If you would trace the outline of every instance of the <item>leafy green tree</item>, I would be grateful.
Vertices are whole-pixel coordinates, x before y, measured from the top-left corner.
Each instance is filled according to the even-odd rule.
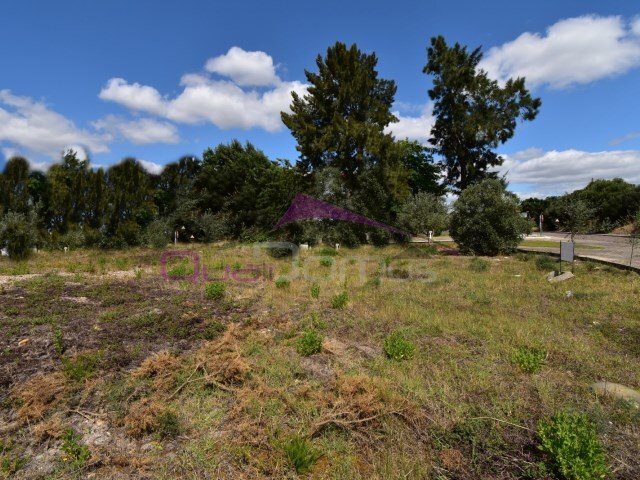
[[[384,131],[389,124],[398,121],[390,111],[396,90],[395,82],[379,78],[376,66],[378,61],[375,53],[365,54],[354,44],[349,47],[339,41],[329,48],[325,57],[318,55],[316,62],[318,73],[305,71],[306,78],[311,85],[306,95],[292,94],[291,113],[281,113],[282,121],[290,130],[296,141],[300,156],[297,166],[304,173],[316,173],[327,167],[335,168],[340,172],[341,180],[354,192],[361,188],[360,181],[365,170],[372,171],[393,202],[401,202],[409,193],[407,181],[408,172],[402,162],[400,149],[396,146],[392,135]]]
[[[495,179],[486,179],[478,183],[470,186],[463,191],[453,206],[453,211],[451,215],[450,234],[462,252],[478,255],[495,255],[514,251],[525,235],[530,233],[531,225],[529,221],[521,216],[519,202],[516,196],[506,190],[502,181]]]
[[[434,146],[433,151],[442,157],[441,163],[446,170],[446,182],[460,192],[470,185],[495,174],[488,172],[489,167],[501,165],[503,160],[494,150],[513,136],[519,119],[531,121],[536,118],[541,103],[540,99],[532,97],[526,88],[524,78],[509,79],[502,88],[497,81],[488,78],[487,73],[477,67],[483,56],[479,48],[471,51],[457,43],[450,48],[442,36],[431,38],[431,45],[428,49],[428,61],[422,72],[433,76],[433,87],[427,92],[434,103],[435,123],[431,131],[430,143]]]
[[[400,157],[404,166],[408,172],[408,184],[412,194],[416,194],[420,192],[432,193],[438,196],[443,196],[446,192],[445,186],[440,183],[441,167],[435,163],[429,148],[422,145],[418,142],[405,139],[396,142]]]
[[[30,168],[27,160],[22,157],[13,157],[6,162],[4,170],[0,176],[0,213],[8,211],[26,214],[29,211],[33,204],[29,189],[30,183]]]
[[[415,195],[411,196],[406,203],[402,205],[398,214],[398,224],[412,232],[424,235],[428,235],[428,231],[433,231],[435,235],[438,235],[447,228],[449,220],[448,211],[443,197],[439,197],[431,193],[420,192]]]
[[[6,248],[10,258],[20,260],[28,257],[31,251],[31,247],[36,244],[37,234],[37,229],[34,216],[16,212],[9,212],[0,219],[0,248]]]
[[[570,234],[570,241],[573,242],[577,234],[585,234],[591,232],[593,228],[595,210],[586,202],[576,196],[566,195],[560,199],[556,207],[559,214],[559,227]]]
[[[316,59],[318,74],[305,70],[306,78],[311,85],[303,98],[294,92],[291,113],[282,113],[282,119],[297,141],[301,167],[309,171],[331,166],[352,177],[361,169],[379,160],[376,155],[381,143],[391,143],[392,137],[384,132],[384,127],[397,120],[390,111],[396,91],[395,82],[378,78],[376,54],[363,54],[354,43],[349,48],[340,41],[327,50],[326,58],[318,55]]]
[[[615,178],[611,180],[598,179],[600,180],[593,180],[584,188],[575,192],[576,196],[594,207],[594,218],[601,224],[618,224],[628,219],[636,210],[640,208],[640,187],[627,182],[620,178]]]

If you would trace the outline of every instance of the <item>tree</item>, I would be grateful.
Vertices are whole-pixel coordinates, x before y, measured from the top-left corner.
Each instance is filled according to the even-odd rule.
[[[410,141],[407,139],[396,142],[400,157],[404,166],[408,172],[408,185],[412,194],[416,194],[420,192],[432,193],[438,196],[443,196],[446,192],[446,188],[440,183],[441,167],[435,163],[432,154],[428,148],[415,141]]]
[[[402,205],[398,214],[398,223],[403,227],[414,233],[427,235],[429,231],[433,231],[437,235],[447,228],[449,220],[448,213],[443,197],[439,197],[431,193],[420,192],[411,196],[406,203]]]
[[[442,157],[441,163],[446,170],[446,182],[460,192],[472,184],[496,175],[487,171],[489,167],[502,165],[503,159],[492,150],[513,137],[518,120],[534,120],[542,102],[537,98],[533,98],[525,87],[525,78],[509,79],[502,88],[497,81],[489,79],[485,71],[477,69],[482,55],[479,47],[471,52],[457,43],[450,48],[442,36],[431,38],[431,45],[428,49],[428,61],[422,72],[434,76],[433,87],[427,92],[434,103],[435,123],[431,131],[430,143],[434,146],[433,151]]]
[[[37,230],[34,216],[16,212],[8,212],[0,221],[0,248],[6,248],[10,258],[19,260],[29,257],[30,250],[37,240]]]
[[[640,208],[640,187],[627,182],[620,178],[615,178],[611,180],[600,179],[591,181],[584,189],[573,192],[576,196],[594,207],[594,216],[601,226],[617,224],[625,220]],[[599,230],[609,230],[606,228],[599,228]]]
[[[13,157],[7,161],[3,172],[0,178],[0,213],[5,212],[16,212],[26,214],[30,209],[32,204],[29,187],[30,179],[30,168],[27,160],[22,157]]]
[[[566,195],[559,200],[557,207],[559,214],[559,226],[570,234],[570,241],[573,242],[577,234],[585,234],[590,232],[593,228],[594,216],[595,210],[585,201],[571,195]]]
[[[531,232],[531,226],[529,221],[521,216],[518,199],[515,195],[507,191],[503,183],[496,179],[486,179],[478,183],[471,185],[462,192],[453,206],[453,211],[451,216],[450,231],[451,236],[463,253],[471,253],[477,255],[495,255],[514,251],[525,235]]]
[[[400,160],[392,135],[384,132],[385,127],[397,120],[391,112],[396,86],[394,81],[379,78],[376,70],[377,60],[375,53],[369,54],[362,53],[355,44],[348,47],[342,43],[338,42],[328,49],[325,57],[318,55],[316,61],[318,74],[305,70],[305,74],[310,86],[307,94],[301,97],[296,92],[292,93],[291,113],[282,113],[281,118],[296,140],[300,157],[297,165],[304,173],[316,172],[328,167],[336,168],[349,188],[354,191],[358,189],[360,174],[367,168],[375,168],[375,173],[386,191],[397,201],[408,195],[406,178],[407,172]]]

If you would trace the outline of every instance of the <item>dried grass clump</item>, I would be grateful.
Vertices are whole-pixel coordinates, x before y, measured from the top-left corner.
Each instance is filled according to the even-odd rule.
[[[238,337],[238,328],[234,325],[230,325],[222,337],[215,341],[207,342],[196,354],[196,361],[202,370],[205,376],[205,385],[209,380],[209,383],[214,384],[218,382],[225,385],[240,385],[246,379],[246,374],[250,371],[250,367],[248,363],[242,359],[239,346]]]
[[[180,368],[180,360],[166,351],[157,352],[146,358],[138,368],[133,371],[132,376],[135,378],[152,378],[154,388],[161,390],[167,390],[173,387],[175,383],[175,374]]]
[[[31,378],[21,385],[16,386],[12,392],[12,396],[20,401],[21,405],[17,413],[18,419],[23,422],[43,418],[45,414],[53,409],[60,403],[66,392],[66,380],[64,375],[60,371],[48,374],[40,375]]]
[[[158,417],[166,412],[166,407],[160,402],[151,398],[144,398],[132,404],[125,418],[124,423],[126,433],[134,437],[140,437],[157,429],[159,424]]]
[[[34,438],[39,442],[49,439],[56,439],[61,438],[65,430],[65,426],[62,420],[62,416],[59,414],[54,414],[52,417],[34,426],[31,432]]]

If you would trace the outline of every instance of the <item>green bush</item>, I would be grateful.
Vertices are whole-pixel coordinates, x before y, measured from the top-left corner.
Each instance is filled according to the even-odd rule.
[[[27,258],[31,252],[31,248],[37,236],[34,220],[20,213],[8,212],[0,221],[0,248],[6,248],[9,256],[12,259],[19,260]]]
[[[493,256],[502,253],[509,253],[515,251],[522,238],[531,231],[531,223],[520,215],[519,201],[515,195],[507,191],[501,181],[494,179],[487,179],[479,183],[469,186],[462,192],[453,206],[451,217],[450,234],[462,253]]]
[[[323,337],[313,329],[307,329],[298,340],[296,347],[299,354],[304,356],[308,356],[317,353],[321,351],[323,341]]]
[[[525,348],[521,347],[521,348],[516,349],[513,355],[513,362],[519,366],[521,370],[527,373],[535,373],[541,369],[546,358],[546,354],[543,350],[535,348]]]
[[[536,258],[535,264],[537,268],[544,271],[555,270],[558,266],[558,262],[553,258],[547,255],[541,255]]]
[[[207,283],[205,288],[207,297],[214,300],[222,298],[225,294],[226,288],[225,284],[222,282],[210,282],[212,283]]]
[[[335,295],[332,299],[332,307],[336,309],[343,309],[347,304],[349,299],[346,291],[345,291]]]
[[[330,257],[322,257],[320,260],[320,265],[325,267],[329,267],[333,265],[333,259]]]
[[[477,272],[481,272],[486,271],[489,267],[490,266],[489,262],[481,258],[477,257],[473,257],[469,263],[469,267],[472,271]]]
[[[276,288],[282,289],[289,288],[290,286],[290,281],[288,278],[284,277],[280,277],[276,279],[275,284]]]
[[[281,445],[282,449],[298,474],[306,474],[315,463],[323,454],[313,448],[310,442],[306,437],[298,436],[288,440]]]
[[[538,428],[540,439],[540,450],[548,455],[550,468],[562,478],[569,480],[593,480],[605,478],[609,473],[603,452],[598,440],[595,427],[584,414],[572,414],[558,413],[550,419],[544,419],[539,423]]]
[[[327,256],[332,257],[338,255],[338,253],[334,248],[330,247],[325,247],[320,251],[320,255],[323,256]]]
[[[143,242],[149,247],[158,249],[166,247],[172,238],[172,230],[166,221],[155,220],[147,226],[143,234]]]
[[[316,299],[319,298],[320,292],[320,285],[316,283],[314,283],[311,287],[310,294],[311,292],[311,297]]]
[[[410,342],[406,338],[401,332],[394,332],[385,337],[383,348],[387,357],[394,360],[401,360],[410,359],[413,357],[415,350],[415,346]]]
[[[102,352],[98,351],[86,352],[80,353],[73,358],[65,357],[61,358],[64,373],[71,379],[80,382],[91,376],[95,373],[102,358]]]

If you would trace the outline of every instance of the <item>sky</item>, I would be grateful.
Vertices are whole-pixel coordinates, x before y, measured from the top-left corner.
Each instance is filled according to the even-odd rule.
[[[315,2],[269,1],[120,1],[22,1],[3,4],[0,20],[0,169],[14,154],[26,157],[34,169],[46,170],[69,147],[88,157],[94,167],[105,167],[134,156],[152,173],[185,155],[201,156],[204,149],[234,140],[249,141],[273,159],[297,160],[296,142],[280,119],[280,112],[289,110],[292,90],[304,95],[306,84],[305,70],[317,71],[315,59],[338,40],[377,55],[379,76],[397,82],[394,111],[399,121],[388,127],[393,136],[427,143],[434,119],[428,93],[432,80],[422,72],[431,36],[443,35],[448,43],[483,48],[482,67],[497,81],[523,75],[532,94],[543,101],[536,120],[517,125],[515,136],[497,150],[505,160],[499,171],[509,180],[509,188],[523,197],[556,195],[584,187],[592,178],[621,178],[640,185],[640,6],[631,1],[451,1],[356,2],[329,0]]]

